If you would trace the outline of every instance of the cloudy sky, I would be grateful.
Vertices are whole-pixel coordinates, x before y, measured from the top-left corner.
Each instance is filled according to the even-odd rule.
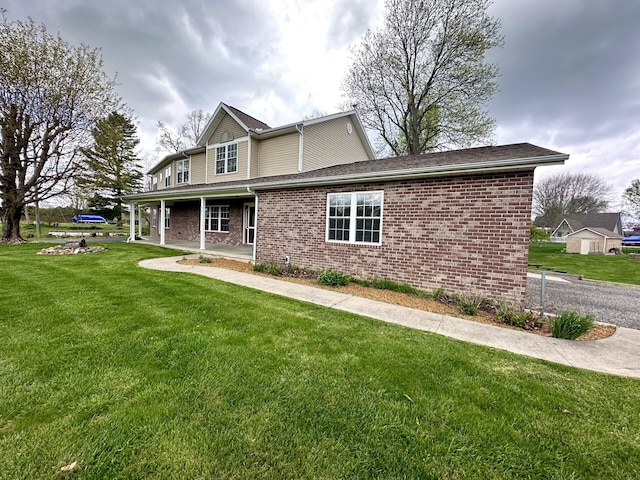
[[[83,43],[101,48],[107,73],[117,74],[120,94],[136,115],[143,156],[151,165],[159,158],[154,151],[158,120],[179,127],[190,110],[199,109],[212,112],[222,100],[273,126],[294,122],[315,112],[335,113],[343,100],[339,89],[350,62],[349,46],[357,44],[365,31],[382,25],[384,0],[55,0],[1,0],[0,7],[6,8],[9,19],[34,19],[73,44]],[[618,195],[640,172],[640,2],[632,0],[495,0],[490,13],[501,20],[506,46],[490,52],[489,59],[500,66],[500,90],[490,105],[490,113],[497,121],[496,144],[529,142],[572,155],[566,166],[538,169],[537,178],[560,171],[595,173],[611,183]]]

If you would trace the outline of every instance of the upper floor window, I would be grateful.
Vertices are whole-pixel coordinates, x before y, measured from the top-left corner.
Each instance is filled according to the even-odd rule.
[[[189,176],[190,160],[186,159],[177,161],[176,165],[177,179],[177,183],[189,183]]]
[[[383,193],[382,191],[368,192],[332,193],[327,196],[327,224],[326,237],[327,241],[354,243],[381,244]]]
[[[167,166],[165,169],[165,187],[170,187],[171,185],[171,166]]]
[[[237,172],[237,144],[228,144],[230,145],[220,146],[216,148],[216,174],[233,173]]]

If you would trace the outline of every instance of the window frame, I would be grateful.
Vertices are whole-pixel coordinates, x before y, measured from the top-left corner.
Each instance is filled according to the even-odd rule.
[[[228,204],[205,204],[204,225],[204,232],[229,233],[230,231],[230,209]],[[211,216],[210,213],[213,209],[217,209],[218,215],[215,217]],[[212,229],[212,220],[215,220],[217,225],[217,229]],[[227,230],[222,229],[223,225],[223,220],[227,220],[226,224]],[[223,208],[226,209],[226,218],[222,216]]]
[[[170,207],[165,207],[164,224],[164,229],[169,229],[170,227]]]
[[[171,181],[172,171],[171,165],[167,165],[169,166],[165,167],[165,177],[164,184],[165,182],[165,187],[170,187],[171,185]]]
[[[176,160],[176,184],[185,184],[189,183],[190,177],[190,159]],[[186,163],[186,169],[184,168]]]
[[[336,243],[358,245],[382,245],[382,239],[383,220],[384,206],[384,190],[367,191],[333,192],[327,193],[326,208],[325,241],[329,243]],[[379,196],[379,215],[358,215],[358,198],[366,195],[375,195]],[[339,196],[345,197],[349,195],[349,201],[348,206],[349,210],[348,215],[330,215],[331,211],[331,198]],[[335,227],[331,228],[331,219],[344,220],[348,220],[348,227],[337,228]],[[372,237],[377,233],[378,241],[355,240],[359,234],[365,235],[369,231]],[[345,241],[344,236],[340,239],[330,238],[330,234],[331,230],[346,232],[348,237]],[[369,228],[365,230],[364,226],[367,220],[372,220],[372,225],[378,220],[378,228]],[[366,204],[359,205],[366,210],[367,206]],[[358,228],[359,222],[364,228]],[[343,207],[346,207],[347,203],[343,203]],[[378,205],[372,205],[373,208]]]
[[[214,169],[215,175],[222,175],[236,173],[238,172],[238,142],[231,143],[218,145],[215,148],[215,160]],[[229,161],[234,160],[234,168],[232,171],[229,167]],[[222,164],[223,168],[219,172],[218,164]],[[231,149],[234,153],[234,156],[230,157]]]

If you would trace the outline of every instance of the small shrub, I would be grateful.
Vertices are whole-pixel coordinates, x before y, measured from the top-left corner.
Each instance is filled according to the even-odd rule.
[[[467,293],[457,298],[458,306],[461,312],[461,313],[474,316],[477,315],[479,309],[484,302],[484,298],[478,294],[471,294]]]
[[[591,315],[581,315],[577,312],[573,311],[564,311],[553,320],[552,331],[552,337],[574,340],[591,330],[594,324],[594,317]]]
[[[542,327],[543,323],[540,316],[519,306],[509,304],[502,302],[496,311],[497,318],[503,323],[509,325],[514,326],[528,330],[536,330]]]
[[[265,273],[274,276],[282,276],[283,272],[283,267],[280,266],[274,263],[265,264],[261,262],[260,264],[256,264],[252,267],[254,271],[261,273]]]
[[[212,260],[211,259],[210,257],[205,257],[207,256],[200,255],[199,258],[199,263],[204,264],[210,264]]]
[[[322,271],[317,278],[318,282],[323,285],[332,286],[342,286],[347,284],[352,280],[349,276],[330,269]]]

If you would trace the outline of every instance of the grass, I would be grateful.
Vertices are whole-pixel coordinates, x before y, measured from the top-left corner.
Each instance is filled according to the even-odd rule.
[[[92,255],[36,256],[39,245],[0,246],[0,340],[0,425],[1,479],[58,478],[60,467],[78,461],[74,479],[129,478],[443,478],[640,478],[640,381],[569,368],[280,297],[193,275],[145,270],[136,265],[140,259],[177,253],[146,245],[106,244],[107,252]]]
[[[532,244],[529,250],[529,264],[540,264],[546,267],[577,275],[582,275],[586,278],[590,279],[637,285],[640,285],[640,261],[629,259],[627,255],[585,255],[561,253],[566,245],[562,244],[547,243],[540,246]],[[627,253],[638,249],[626,249],[622,250]]]

